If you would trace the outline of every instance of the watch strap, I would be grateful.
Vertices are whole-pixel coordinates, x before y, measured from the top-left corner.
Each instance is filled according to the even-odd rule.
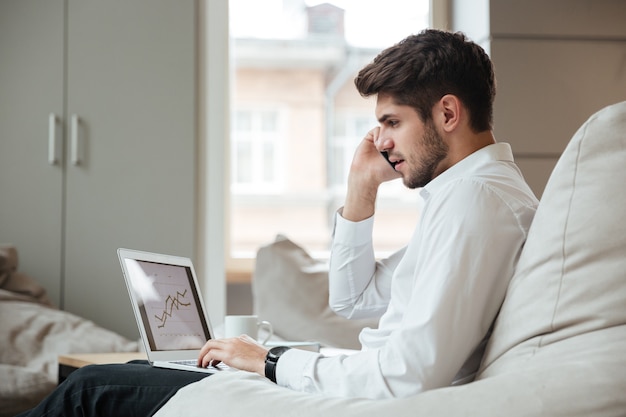
[[[283,353],[291,348],[284,346],[277,346],[270,349],[267,354],[265,361],[265,376],[273,382],[276,383],[276,369],[277,363]]]

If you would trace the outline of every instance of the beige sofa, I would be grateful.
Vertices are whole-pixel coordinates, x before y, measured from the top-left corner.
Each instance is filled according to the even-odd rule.
[[[218,415],[222,417],[261,416],[430,416],[626,416],[626,101],[604,109],[591,117],[577,132],[563,153],[551,176],[544,193],[516,272],[511,282],[476,380],[470,384],[433,390],[409,398],[379,401],[362,399],[332,398],[293,392],[275,385],[264,378],[243,372],[218,374],[180,390],[158,413],[158,417]],[[565,116],[557,112],[554,119]]]

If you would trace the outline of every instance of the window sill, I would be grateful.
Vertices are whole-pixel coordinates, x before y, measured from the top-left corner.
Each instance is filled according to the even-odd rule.
[[[247,284],[251,283],[253,271],[251,270],[247,271],[241,270],[227,270],[226,273],[226,278],[227,284]]]

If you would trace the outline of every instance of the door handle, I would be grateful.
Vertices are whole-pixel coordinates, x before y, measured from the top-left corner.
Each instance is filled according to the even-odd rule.
[[[59,125],[58,122],[59,120],[54,113],[50,113],[48,120],[48,163],[53,166],[59,164],[61,159],[61,152],[62,148],[59,142],[60,136],[58,130]]]
[[[80,136],[80,118],[74,113],[71,117],[71,161],[72,165],[76,166],[80,165],[83,161],[83,155],[82,142]]]

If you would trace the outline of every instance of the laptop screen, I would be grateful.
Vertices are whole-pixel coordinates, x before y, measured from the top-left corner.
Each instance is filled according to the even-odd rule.
[[[186,266],[166,264],[141,260],[125,258],[126,267],[132,288],[137,301],[140,314],[151,351],[183,350],[190,349],[200,349],[210,337],[209,327],[202,313],[200,301],[192,273],[191,268]]]

